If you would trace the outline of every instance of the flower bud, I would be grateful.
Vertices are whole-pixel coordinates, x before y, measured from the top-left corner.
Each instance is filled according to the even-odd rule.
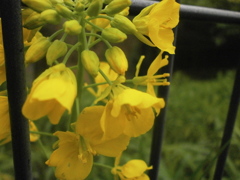
[[[61,4],[57,4],[55,7],[55,9],[59,14],[65,18],[67,18],[71,19],[73,15],[71,10],[69,9],[65,6]]]
[[[50,9],[48,9],[44,11],[40,14],[40,20],[42,20],[46,22],[46,23],[53,24],[55,25],[60,23],[61,19],[61,17],[56,10]]]
[[[50,46],[48,49],[46,56],[47,63],[50,67],[54,61],[63,56],[66,54],[68,49],[66,43],[62,41],[58,40],[55,40]]]
[[[110,24],[114,27],[118,28],[121,31],[127,34],[135,34],[133,33],[137,32],[137,30],[135,26],[127,17],[120,15],[116,14],[118,15],[115,15],[113,20],[112,20]]]
[[[40,14],[36,12],[33,12],[30,16],[25,19],[23,26],[25,28],[32,30],[42,26],[46,24],[47,23],[42,20],[40,20]]]
[[[104,4],[108,4],[114,0],[104,0]]]
[[[88,50],[84,50],[81,54],[81,60],[84,67],[87,71],[90,74],[94,77],[96,77],[98,74],[100,64],[99,59],[97,55],[94,51]]]
[[[25,62],[28,63],[32,63],[42,59],[45,56],[48,49],[51,44],[51,42],[45,37],[40,37],[40,38],[33,42],[34,43],[30,46],[25,55]]]
[[[84,11],[85,7],[83,3],[79,1],[78,1],[75,6],[75,11],[78,13],[80,13]]]
[[[41,12],[45,10],[50,9],[52,8],[52,4],[51,1],[47,0],[22,0],[22,2],[32,9],[38,12]]]
[[[75,6],[75,3],[71,0],[62,0],[64,1],[64,5],[65,4],[68,6],[73,6],[71,7]]]
[[[88,15],[88,16],[92,17],[90,16],[97,16],[100,12],[102,8],[103,4],[103,1],[101,0],[92,0],[87,10],[86,11]]]
[[[127,37],[127,35],[118,29],[116,28],[110,28],[112,27],[104,29],[103,28],[101,36],[108,41],[112,43],[116,43],[123,42]]]
[[[114,0],[112,1],[108,4],[104,10],[105,13],[109,15],[117,14],[118,13],[122,11],[126,8],[130,6],[131,5],[131,1],[129,0]]]
[[[115,46],[114,47],[107,49],[105,53],[105,56],[110,66],[115,72],[119,74],[124,75],[128,68],[128,62],[126,57],[124,53],[119,47]]]
[[[64,32],[70,35],[77,35],[81,33],[82,27],[77,20],[70,20],[68,21],[67,21],[63,24]]]

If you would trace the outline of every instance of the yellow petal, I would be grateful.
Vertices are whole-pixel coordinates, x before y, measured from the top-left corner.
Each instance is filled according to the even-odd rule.
[[[95,151],[99,154],[101,154],[107,156],[114,157],[118,155],[124,150],[125,150],[129,142],[129,137],[125,135],[121,135],[113,139],[103,139],[103,135],[104,135],[103,131],[100,125],[100,119],[104,110],[104,106],[91,106],[93,107],[89,107],[85,108],[79,116],[78,120],[76,124],[76,132],[78,133],[86,139],[94,150]]]
[[[51,166],[55,166],[56,168],[55,174],[57,178],[61,179],[72,180],[82,180],[86,178],[89,174],[91,170],[93,162],[93,158],[92,154],[88,153],[89,154],[85,154],[86,161],[83,162],[81,158],[79,156],[79,142],[76,134],[71,132],[61,132],[59,131],[55,133],[59,138],[59,148],[52,153],[49,159],[46,163],[47,165]]]
[[[129,89],[126,89],[120,94],[116,97],[113,103],[113,107],[111,113],[112,116],[116,117],[118,116],[123,105],[127,104],[131,106],[135,106],[141,109],[149,108],[156,104],[159,104],[159,106],[162,102],[163,101],[159,98],[157,98],[146,93],[133,89]]]
[[[103,113],[100,121],[102,129],[103,129],[104,135],[104,139],[112,139],[117,137],[123,133],[123,130],[125,126],[125,120],[126,118],[124,114],[118,114],[118,116],[112,116],[111,113],[113,105],[113,104],[111,101],[107,103]]]
[[[37,141],[39,139],[40,135],[39,134],[31,133],[30,134],[30,141],[33,142]],[[35,124],[31,121],[29,121],[29,127],[30,131],[36,131],[37,133],[38,130]]]
[[[128,178],[132,178],[141,176],[147,169],[151,169],[151,167],[148,167],[146,163],[142,160],[136,159],[129,161],[121,167],[121,171],[124,176]]]
[[[158,56],[154,59],[149,68],[147,72],[148,77],[149,76],[153,76],[156,72],[157,73],[158,70],[164,66],[166,66],[168,64],[168,60],[164,58],[163,60],[162,57],[163,51],[161,51]]]
[[[158,20],[156,19],[152,19],[151,21],[150,19],[149,26],[152,28],[149,28],[149,36],[151,40],[157,47],[163,51],[165,51],[171,54],[174,54],[175,48],[173,45],[174,35],[172,30],[170,29],[160,28],[160,27],[157,23]]]
[[[123,133],[127,135],[128,136],[132,137],[136,137],[142,134],[144,134],[151,129],[154,123],[154,118],[155,120],[154,112],[153,114],[152,108],[148,108],[146,109],[141,109],[141,113],[137,114],[135,114],[129,121],[129,119],[125,121],[126,123],[125,127],[123,131]],[[123,113],[125,112],[120,112]]]
[[[5,96],[0,96],[0,110],[1,108],[0,115],[0,145],[4,144],[10,141],[11,141],[11,137],[10,120],[9,113],[8,102],[8,98]]]

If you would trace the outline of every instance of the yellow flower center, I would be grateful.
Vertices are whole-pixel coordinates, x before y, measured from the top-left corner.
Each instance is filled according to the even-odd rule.
[[[87,163],[87,162],[89,158],[89,156],[94,155],[96,155],[96,151],[92,149],[92,148],[89,143],[85,138],[84,140],[84,137],[79,135],[79,152],[78,157],[83,163]]]
[[[138,107],[128,105],[129,104],[127,104],[122,107],[125,107],[126,113],[125,111],[126,118],[127,116],[128,121],[136,120],[141,113],[140,109],[136,108]]]

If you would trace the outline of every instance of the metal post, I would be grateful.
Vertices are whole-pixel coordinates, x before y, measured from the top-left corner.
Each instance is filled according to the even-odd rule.
[[[239,64],[235,78],[235,80],[233,88],[230,102],[229,106],[228,113],[225,126],[223,135],[220,147],[220,152],[221,152],[218,158],[214,176],[214,180],[221,180],[224,169],[225,164],[231,139],[238,110],[239,103],[240,97],[240,62]]]
[[[9,104],[10,118],[11,122],[12,140],[13,157],[15,174],[15,180],[31,180],[32,178],[30,156],[29,129],[28,120],[24,118],[21,112],[21,109],[26,97],[25,71],[24,60],[24,50],[22,34],[22,25],[20,0],[1,0],[0,5],[2,21],[3,43],[4,43],[5,59],[7,81],[7,85]]]

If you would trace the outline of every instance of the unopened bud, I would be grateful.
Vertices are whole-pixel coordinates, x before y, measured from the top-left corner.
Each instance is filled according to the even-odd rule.
[[[108,4],[104,10],[105,13],[109,15],[117,14],[118,13],[122,11],[126,8],[130,6],[131,5],[131,1],[129,0],[114,0],[112,1]]]
[[[114,0],[104,0],[104,4],[108,4]]]
[[[75,6],[75,11],[78,13],[80,13],[84,11],[85,7],[83,3],[79,1],[78,1]]]
[[[137,32],[137,30],[135,26],[127,17],[120,15],[117,14],[117,16],[116,14],[110,24],[114,27],[118,28],[118,29],[127,34],[135,34],[133,33]]]
[[[65,6],[61,4],[57,4],[55,7],[56,11],[62,16],[65,18],[69,18],[68,19],[72,18],[73,15],[71,10],[69,9]]]
[[[66,43],[62,41],[58,40],[55,40],[50,46],[47,51],[46,57],[47,63],[47,64],[51,66],[54,61],[63,56],[66,54],[68,48],[67,47]]]
[[[70,20],[68,21],[67,21],[63,24],[64,32],[70,35],[77,35],[81,33],[82,27],[77,20]]]
[[[61,17],[56,10],[50,9],[43,11],[40,16],[40,20],[42,20],[46,22],[46,23],[53,24],[55,25],[60,23],[61,19]]]
[[[81,60],[84,67],[87,71],[90,74],[94,77],[96,77],[98,74],[100,64],[99,59],[97,55],[94,51],[88,50],[84,50],[81,54]]]
[[[116,28],[107,28],[102,30],[102,34],[101,34],[103,38],[107,40],[112,43],[116,43],[123,42],[126,38],[127,40],[127,35],[118,29]]]
[[[45,56],[48,49],[51,44],[51,42],[45,37],[40,37],[40,38],[33,42],[34,43],[30,46],[25,55],[25,62],[28,63],[32,63],[42,59]]]
[[[62,0],[64,1],[64,5],[65,4],[68,6],[75,6],[75,3],[71,0]]]
[[[114,47],[107,49],[105,53],[105,56],[110,66],[115,72],[119,74],[124,75],[128,68],[128,62],[126,57],[124,53],[119,47],[115,46]]]
[[[50,9],[52,8],[52,4],[50,0],[22,0],[22,2],[32,9],[38,12],[41,12],[45,10]]]
[[[34,29],[35,29],[42,26],[46,24],[47,23],[42,20],[40,20],[40,14],[36,12],[33,12],[30,16],[26,18],[24,22],[23,27],[31,30]]]
[[[97,16],[100,12],[102,8],[103,4],[103,1],[101,0],[92,0],[87,10],[86,11],[88,15],[88,16],[92,17],[90,16]]]

